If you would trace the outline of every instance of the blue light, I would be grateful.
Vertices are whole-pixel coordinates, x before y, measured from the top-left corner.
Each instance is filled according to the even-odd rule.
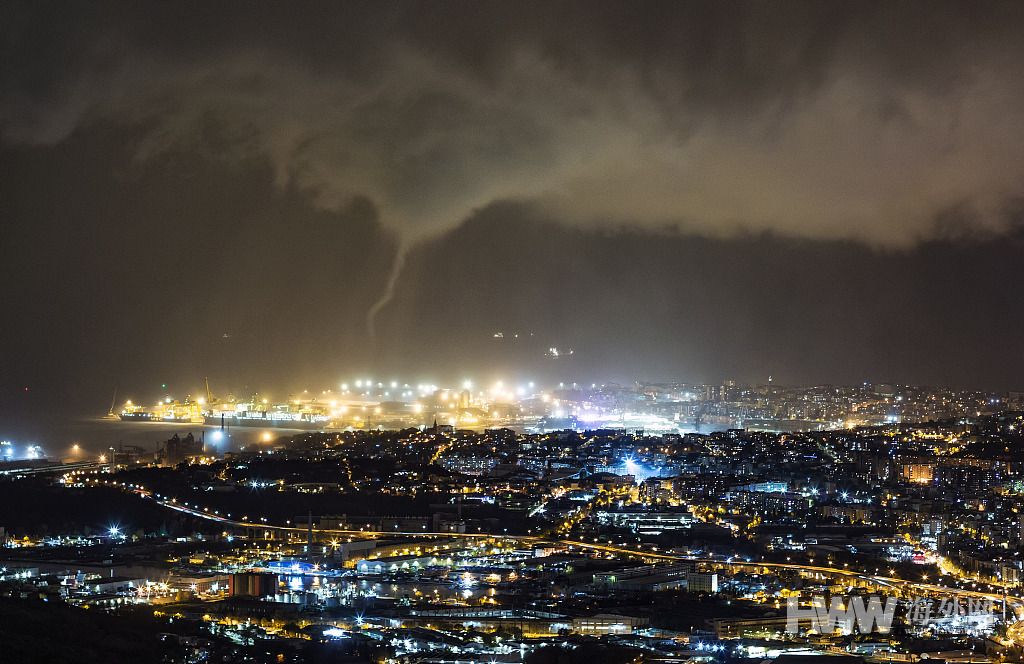
[[[643,482],[645,480],[656,475],[656,472],[649,468],[638,463],[631,457],[627,457],[624,461],[625,474],[632,475],[637,483]]]

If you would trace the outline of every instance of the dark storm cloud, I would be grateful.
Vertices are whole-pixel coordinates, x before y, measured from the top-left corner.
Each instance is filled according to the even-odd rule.
[[[973,231],[998,232],[1008,224],[1006,205],[1024,187],[1024,103],[1019,3],[714,3],[585,3],[201,4],[72,6],[27,4],[5,10],[2,121],[6,141],[55,142],[89,121],[113,117],[150,127],[138,148],[141,159],[179,145],[202,146],[213,122],[229,137],[217,149],[269,158],[279,185],[303,189],[325,208],[342,209],[356,199],[369,199],[404,246],[453,228],[476,210],[501,199],[537,201],[566,223],[671,226],[719,236],[742,229],[818,238],[854,238],[878,244],[908,244],[932,233],[938,215],[961,210]]]
[[[207,374],[217,390],[313,388],[351,370],[439,380],[496,368],[539,366],[560,378],[625,379],[673,375],[694,379],[814,381],[902,380],[1013,387],[1024,369],[1013,290],[1024,277],[1019,219],[1024,198],[1024,6],[1019,3],[783,2],[131,3],[0,3],[0,247],[10,315],[0,329],[3,394],[31,385],[106,409],[112,390],[170,382],[179,391],[195,390]],[[491,334],[499,329],[533,330],[538,345],[500,357]],[[575,346],[579,364],[553,366],[543,359],[544,344]],[[366,311],[381,314],[376,344],[367,341]]]

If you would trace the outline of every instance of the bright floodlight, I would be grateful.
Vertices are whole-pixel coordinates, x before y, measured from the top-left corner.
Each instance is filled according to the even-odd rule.
[[[111,526],[108,531],[110,536],[113,537],[117,537],[120,535],[120,531],[119,527],[115,526]]]

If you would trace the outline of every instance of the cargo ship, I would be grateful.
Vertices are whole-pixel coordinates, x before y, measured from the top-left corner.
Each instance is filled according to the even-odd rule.
[[[318,430],[327,428],[332,424],[333,412],[331,405],[312,399],[298,399],[294,397],[283,403],[272,403],[256,394],[246,401],[235,401],[232,397],[224,402],[215,403],[204,412],[205,423],[214,426],[269,427],[308,430]]]
[[[125,421],[153,421],[153,412],[145,407],[135,404],[130,400],[125,403],[122,409],[117,415],[120,420]]]
[[[203,423],[202,403],[186,399],[183,403],[169,398],[150,407],[134,404],[131,400],[127,401],[118,414],[118,418],[122,421],[131,421],[135,422],[144,421],[176,423]]]
[[[169,397],[151,406],[146,406],[127,401],[116,415],[119,420],[127,422],[191,423],[230,427],[260,427],[317,430],[328,428],[334,419],[332,411],[328,404],[309,399],[291,399],[283,403],[271,403],[255,395],[251,400],[238,402],[231,398],[225,401],[201,398],[194,400],[188,397],[183,401],[173,400]]]
[[[289,395],[286,400],[271,400],[257,393],[239,400],[231,394],[221,399],[212,393],[207,382],[205,395],[196,397],[187,394],[182,402],[167,396],[150,406],[127,401],[115,414],[122,421],[177,423],[192,423],[218,427],[257,427],[316,431],[349,427],[362,428],[386,423],[391,426],[415,426],[424,418],[422,405],[395,401],[376,401],[344,398],[339,399],[325,392],[313,397],[306,392]]]

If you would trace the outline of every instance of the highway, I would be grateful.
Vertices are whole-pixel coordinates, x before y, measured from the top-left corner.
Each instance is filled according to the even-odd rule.
[[[92,470],[102,468],[107,464],[93,461],[83,461],[35,466],[13,466],[0,470],[0,475],[15,475],[19,476],[32,475],[65,473],[72,471],[77,471]]]
[[[551,543],[617,555],[632,556],[654,560],[698,563],[721,567],[783,570],[845,578],[873,585],[879,588],[892,588],[904,593],[911,590],[924,595],[956,596],[1001,602],[1005,600],[1018,611],[1024,606],[1024,598],[998,593],[961,589],[930,583],[913,581],[882,575],[875,575],[848,569],[793,563],[763,562],[698,558],[615,545],[559,538],[553,539],[539,536],[486,533],[472,533],[323,529],[313,528],[313,535],[319,535],[373,538],[380,537],[460,537],[482,539],[496,539],[534,544]],[[161,499],[141,490],[134,490],[138,494],[149,497],[164,507],[227,526],[284,532],[303,535],[309,532],[308,527],[274,525],[265,523],[235,520],[216,513],[182,504],[174,500]],[[1024,627],[1020,627],[1014,640],[1024,644]]]

